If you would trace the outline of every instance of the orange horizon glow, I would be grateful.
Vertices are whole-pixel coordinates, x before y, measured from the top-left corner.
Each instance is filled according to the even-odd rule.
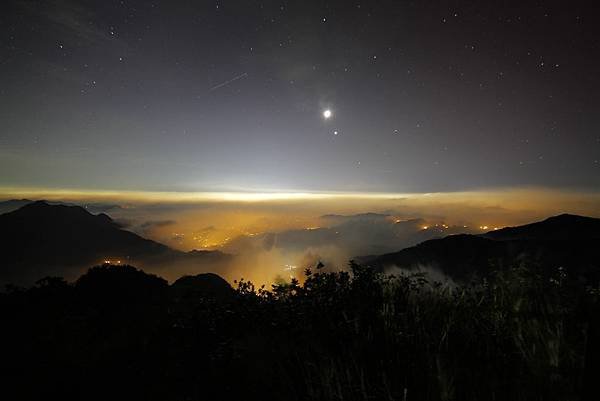
[[[283,270],[287,265],[304,267],[315,258],[322,257],[342,267],[351,257],[362,252],[350,253],[331,244],[295,250],[275,247],[263,250],[259,235],[294,230],[308,231],[336,226],[323,215],[350,215],[372,212],[386,215],[389,224],[396,224],[409,219],[423,219],[418,228],[443,235],[450,229],[458,227],[479,233],[507,226],[522,225],[563,213],[600,217],[600,193],[539,188],[511,188],[439,193],[371,193],[286,191],[276,192],[174,192],[0,187],[0,198],[24,198],[77,203],[112,202],[119,207],[108,212],[115,221],[128,220],[138,223],[129,229],[143,236],[182,251],[197,249],[218,250],[241,257],[225,267],[220,268],[219,273],[229,280],[245,277],[257,282],[271,282],[276,275],[289,275],[290,271]],[[168,222],[168,224],[143,227],[142,222]],[[104,255],[105,260],[113,261],[117,255]],[[181,272],[176,268],[170,274],[174,277]]]
[[[438,192],[389,192],[307,191],[284,190],[280,191],[271,190],[253,191],[240,190],[236,191],[155,191],[133,190],[37,187],[0,187],[0,198],[9,199],[24,197],[46,198],[52,200],[67,198],[74,199],[114,200],[178,202],[254,202],[277,201],[316,200],[395,200],[407,198],[436,199],[447,199],[451,198],[469,200],[484,197],[492,197],[496,199],[517,196],[523,198],[530,196],[550,195],[557,196],[561,199],[574,199],[584,197],[592,197],[600,201],[600,191],[547,188],[533,187],[505,187],[460,191]]]

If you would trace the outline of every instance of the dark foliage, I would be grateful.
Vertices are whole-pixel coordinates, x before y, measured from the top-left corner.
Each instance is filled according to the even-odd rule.
[[[521,267],[494,272],[488,279],[455,287],[429,281],[422,275],[391,277],[352,263],[349,272],[323,272],[322,265],[306,271],[302,283],[296,280],[266,290],[241,279],[235,291],[216,275],[191,276],[169,286],[164,280],[128,266],[100,266],[91,269],[72,285],[59,278],[45,278],[29,289],[11,288],[0,297],[3,326],[2,374],[6,399],[151,400],[238,400],[242,399],[305,400],[562,400],[586,399],[598,360],[592,352],[597,346],[598,287],[571,278],[564,270],[551,271]]]

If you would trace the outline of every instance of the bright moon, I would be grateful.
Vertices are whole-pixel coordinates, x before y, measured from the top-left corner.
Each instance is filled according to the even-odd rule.
[[[332,111],[328,109],[323,112],[323,117],[326,119],[328,119],[332,117]]]

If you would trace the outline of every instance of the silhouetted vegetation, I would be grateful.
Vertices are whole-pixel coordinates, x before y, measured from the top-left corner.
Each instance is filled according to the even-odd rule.
[[[430,282],[421,274],[391,276],[351,263],[349,271],[325,272],[321,265],[306,271],[302,281],[295,280],[266,289],[241,279],[234,290],[215,274],[184,278],[170,286],[166,281],[128,266],[97,266],[71,284],[59,278],[45,278],[29,289],[9,288],[0,298],[3,321],[3,390],[10,395],[4,399],[241,400],[248,399],[309,400],[583,400],[595,376],[597,337],[598,286],[573,278],[565,271],[522,266],[499,271],[480,281],[457,286]]]

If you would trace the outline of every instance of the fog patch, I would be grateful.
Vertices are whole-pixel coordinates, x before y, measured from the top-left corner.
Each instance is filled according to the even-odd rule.
[[[395,265],[389,266],[384,268],[384,274],[395,276],[408,276],[416,274],[422,274],[427,280],[429,286],[433,286],[435,283],[439,283],[445,288],[453,289],[457,287],[457,283],[453,279],[438,268],[432,265],[419,264],[409,267],[403,267]]]

